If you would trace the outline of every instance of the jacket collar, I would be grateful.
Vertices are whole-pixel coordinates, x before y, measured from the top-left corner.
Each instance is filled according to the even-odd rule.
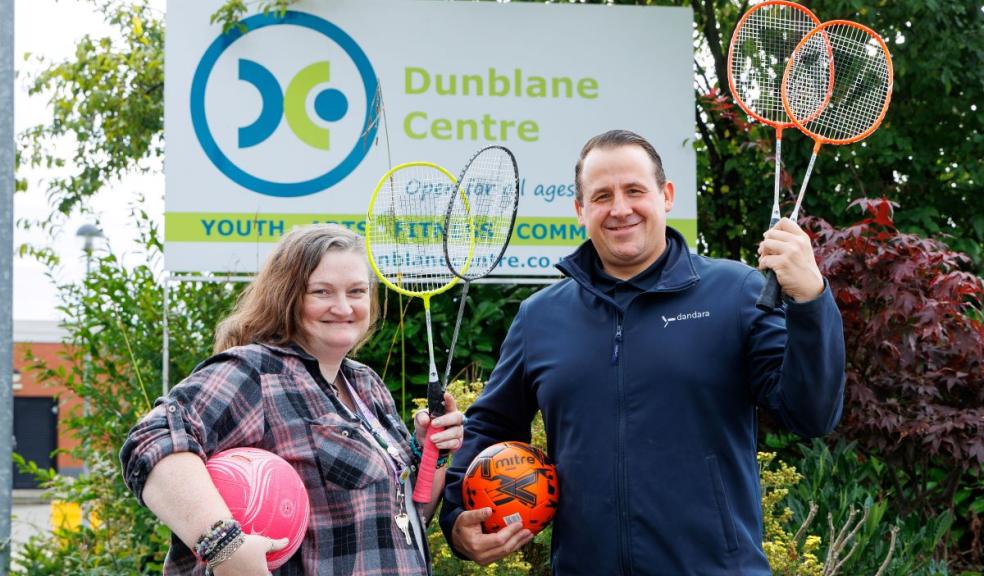
[[[666,226],[667,242],[676,244],[670,255],[672,257],[665,263],[662,273],[654,276],[641,286],[646,293],[673,292],[683,290],[697,283],[699,278],[691,253],[683,236],[673,228]],[[590,272],[593,261],[598,258],[597,252],[591,240],[585,242],[573,253],[556,265],[560,271],[583,287],[600,294],[592,282]]]

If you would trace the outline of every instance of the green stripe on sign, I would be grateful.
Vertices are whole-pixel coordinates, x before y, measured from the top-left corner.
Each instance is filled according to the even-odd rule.
[[[667,219],[667,225],[675,229],[683,235],[687,243],[690,250],[696,250],[697,246],[697,220],[695,219]]]
[[[170,212],[165,214],[165,241],[170,242],[193,242],[242,243],[275,242],[294,227],[317,223],[338,223],[361,234],[365,234],[365,218],[363,214],[288,214],[202,213]],[[511,244],[518,246],[577,246],[587,239],[586,232],[573,217],[517,217]],[[668,224],[682,233],[691,247],[696,246],[697,219],[669,219]]]
[[[165,240],[169,242],[225,242],[242,243],[275,242],[294,227],[317,223],[335,223],[343,225],[363,235],[365,214],[294,214],[200,213],[170,212],[165,214]]]
[[[588,238],[585,229],[577,223],[577,218],[553,217],[518,217],[513,234],[511,245],[524,246],[536,245],[543,246],[577,246]],[[682,233],[691,248],[696,246],[697,230],[697,219],[669,219],[666,223]]]

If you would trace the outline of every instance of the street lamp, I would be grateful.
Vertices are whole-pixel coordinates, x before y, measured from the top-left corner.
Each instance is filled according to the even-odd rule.
[[[76,233],[76,236],[84,239],[84,245],[83,249],[86,257],[86,278],[90,274],[91,258],[94,247],[95,240],[98,238],[105,238],[103,232],[97,226],[87,223],[79,227]]]
[[[88,291],[88,281],[91,270],[91,263],[95,240],[99,238],[105,238],[103,233],[97,226],[87,223],[79,227],[75,236],[84,239],[83,251],[85,255],[86,269],[85,273],[86,289]],[[83,363],[83,383],[87,388],[91,370],[91,357],[87,350],[84,356]],[[88,527],[89,523],[88,518],[88,511],[84,505],[82,511],[82,523],[83,527]],[[88,417],[90,410],[89,402],[87,396],[83,400],[83,415]],[[88,474],[88,466],[84,455],[83,460],[82,475]]]

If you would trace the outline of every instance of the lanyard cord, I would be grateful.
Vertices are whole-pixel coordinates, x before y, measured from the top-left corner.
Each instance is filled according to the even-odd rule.
[[[338,371],[343,384],[347,389],[355,404],[355,415],[363,427],[373,438],[388,456],[387,461],[398,484],[401,483],[401,470],[409,467],[398,450],[387,442],[380,431],[368,419],[372,419],[381,429],[382,425],[375,417],[342,373]]]

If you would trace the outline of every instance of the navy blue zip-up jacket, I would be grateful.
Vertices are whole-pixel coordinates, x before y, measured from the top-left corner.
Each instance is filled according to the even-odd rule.
[[[737,262],[691,255],[681,235],[667,228],[668,241],[677,243],[660,273],[648,279],[649,285],[623,308],[591,283],[590,269],[596,254],[589,240],[558,266],[568,278],[535,294],[522,304],[502,347],[499,361],[483,393],[469,410],[464,443],[448,473],[441,525],[447,538],[462,508],[461,478],[471,459],[487,446],[503,440],[529,441],[531,420],[538,409],[544,414],[549,454],[557,466],[561,494],[552,539],[553,571],[560,575],[729,575],[767,575],[771,572],[762,549],[762,523],[756,451],[757,407],[769,410],[792,431],[807,438],[829,433],[841,417],[845,359],[841,317],[827,286],[816,300],[765,313],[754,307],[764,279],[757,270]]]

